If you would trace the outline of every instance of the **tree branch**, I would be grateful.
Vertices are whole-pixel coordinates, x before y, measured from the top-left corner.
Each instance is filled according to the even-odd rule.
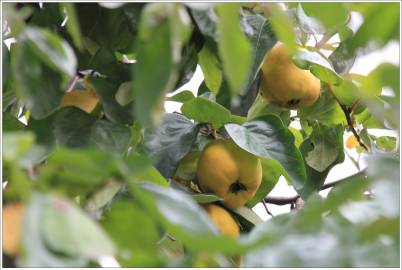
[[[341,108],[344,114],[347,121],[348,126],[357,140],[360,146],[362,146],[368,153],[369,151],[368,147],[364,144],[356,130],[355,130],[351,116],[351,114],[352,110],[346,106],[347,105],[342,104],[333,91],[331,85],[327,84],[329,90],[334,97],[337,102]]]
[[[300,197],[299,195],[295,195],[297,196],[287,197],[269,197],[269,196],[264,198],[263,201],[266,203],[278,205],[286,205],[288,204],[295,205],[297,201]],[[349,179],[350,177],[351,176],[344,178],[339,180],[324,184],[321,186],[320,191],[325,190],[329,188],[331,188],[340,183]],[[356,174],[358,174],[362,172],[361,170],[360,172]]]

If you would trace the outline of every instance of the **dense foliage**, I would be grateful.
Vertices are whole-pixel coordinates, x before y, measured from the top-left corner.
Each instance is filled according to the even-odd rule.
[[[223,3],[217,4],[149,3],[102,4],[92,3],[3,3],[2,63],[3,199],[3,221],[11,217],[16,205],[23,206],[23,220],[4,233],[15,241],[22,234],[16,250],[3,244],[3,266],[38,267],[74,267],[97,266],[101,257],[112,256],[124,267],[162,267],[233,266],[233,256],[241,255],[241,267],[398,267],[400,254],[399,157],[400,67],[390,63],[381,64],[367,75],[349,73],[356,58],[399,40],[399,3],[289,3],[285,5],[258,3]],[[260,158],[263,172],[262,182],[254,197],[243,207],[229,210],[240,226],[241,234],[239,239],[221,235],[200,204],[221,201],[216,195],[201,193],[197,185],[196,166],[199,154],[208,142],[216,138],[230,138],[242,149]],[[259,71],[264,56],[280,40],[293,52],[293,61],[301,68],[308,70],[321,81],[321,95],[312,106],[294,111],[266,102],[259,94],[261,75]],[[282,175],[305,202],[302,208],[263,221],[251,209],[269,194]],[[358,173],[340,181],[325,198],[318,195],[331,169],[345,160],[344,132],[353,132],[355,142],[348,145],[366,156],[368,165]],[[90,107],[69,106],[64,96],[71,90],[93,94]],[[168,95],[192,79],[198,64],[205,78],[195,96],[190,90]],[[164,101],[175,101],[183,104],[180,113],[164,113]],[[352,30],[348,25],[352,12],[363,19],[358,29]],[[371,129],[395,130],[399,137],[372,135]],[[332,36],[339,37],[340,42],[329,42]]]

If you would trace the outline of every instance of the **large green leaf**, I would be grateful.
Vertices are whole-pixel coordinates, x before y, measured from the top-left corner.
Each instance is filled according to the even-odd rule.
[[[292,58],[298,65],[302,61],[302,68],[306,64],[310,70],[312,74],[313,74],[322,81],[326,82],[330,84],[336,84],[341,83],[342,79],[336,72],[329,61],[317,52],[311,51],[300,51]]]
[[[294,144],[294,138],[291,132],[286,128],[278,117],[273,115],[265,115],[254,119],[253,119],[245,123],[241,126],[236,124],[226,124],[225,129],[237,145],[247,151],[257,156],[264,158],[276,160],[285,170],[290,177],[295,188],[298,190],[303,186],[306,180],[306,171],[302,157],[299,151]]]
[[[160,238],[160,233],[156,223],[145,210],[140,208],[135,202],[127,199],[121,199],[114,202],[110,210],[102,221],[102,224],[106,230],[121,250],[124,250],[124,256],[118,256],[124,258],[125,262],[138,256],[139,257],[146,255],[155,257],[156,253],[157,243]],[[132,267],[136,266],[141,267],[145,265],[129,265]]]
[[[211,101],[207,99],[201,97],[197,97],[184,103],[181,109],[182,113],[189,118],[197,121],[201,123],[211,123],[215,128],[219,128],[224,124],[230,122],[231,113],[226,108],[219,104]]]
[[[223,70],[225,75],[228,80],[232,94],[235,95],[239,93],[245,82],[250,71],[250,67],[252,62],[251,55],[251,47],[249,42],[244,34],[241,30],[239,20],[239,5],[234,3],[227,4],[221,4],[217,6],[217,11],[219,19],[218,24],[219,40],[218,45],[219,51],[222,61]]]
[[[88,263],[88,259],[79,256],[77,257],[71,257],[63,254],[52,252],[49,248],[43,236],[43,226],[44,208],[49,202],[48,198],[44,195],[35,193],[25,211],[23,225],[22,223],[21,244],[22,248],[24,251],[18,259],[17,263],[18,267],[84,267]]]
[[[138,118],[144,127],[154,127],[160,120],[161,113],[163,109],[163,102],[166,92],[174,90],[175,83],[178,76],[178,69],[177,64],[180,59],[182,45],[188,39],[189,33],[189,21],[186,11],[180,6],[176,4],[161,3],[147,4],[142,13],[136,45],[137,62],[134,66],[133,71],[133,86],[136,103],[135,111]],[[158,20],[154,20],[157,16]]]
[[[73,49],[71,48],[69,44],[56,35],[47,30],[35,27],[27,27],[24,33],[26,38],[29,45],[34,51],[37,56],[46,64],[57,71],[64,74],[70,78],[74,76],[76,72],[76,60]]]
[[[13,46],[11,53],[12,66],[15,85],[17,94],[22,100],[27,108],[30,112],[33,118],[38,119],[43,119],[56,111],[63,97],[63,94],[67,87],[66,75],[53,70],[45,64],[40,56],[36,55],[32,48],[28,44],[29,42],[23,41]]]
[[[343,3],[337,3],[333,2],[331,3],[302,3],[301,5],[306,14],[311,17],[318,19],[322,24],[328,31],[332,31],[345,24],[348,17],[348,10],[344,7]]]
[[[48,248],[53,251],[58,253],[62,253],[72,257],[80,257],[90,259],[100,258],[102,256],[114,254],[116,250],[114,244],[97,223],[88,216],[82,210],[72,203],[62,197],[50,196],[45,198],[43,209],[41,225],[41,233]]]
[[[300,193],[306,198],[314,192],[319,191],[331,169],[336,165],[344,162],[345,155],[343,145],[343,128],[339,125],[332,129],[320,124],[315,124],[312,134],[300,145],[300,150],[304,158],[306,164],[307,180]],[[319,168],[321,171],[314,169],[318,166],[310,166],[309,163],[313,163],[313,165],[326,165]],[[324,160],[319,160],[321,156]],[[322,148],[321,152],[317,151]],[[328,141],[330,137],[332,141]],[[325,137],[326,134],[329,138]]]
[[[297,111],[297,115],[301,120],[316,121],[331,126],[335,126],[339,124],[346,124],[346,119],[344,114],[340,106],[330,92],[324,88],[321,89],[321,94],[318,100],[311,106],[306,108],[300,109]]]
[[[108,119],[117,123],[124,124],[133,124],[133,117],[132,113],[133,103],[131,102],[123,106],[118,103],[116,99],[116,94],[120,87],[115,83],[112,82],[112,81],[100,78],[91,78],[90,81],[94,85],[96,93],[99,95],[101,104],[102,104],[103,110]]]
[[[75,107],[67,107],[60,110],[56,115],[54,121],[54,132],[56,139],[57,143],[62,146],[77,148],[80,147],[87,147],[90,143],[90,139],[92,128],[96,121],[96,118],[79,109]]]
[[[68,18],[66,23],[66,27],[70,34],[73,40],[74,44],[78,49],[83,50],[84,47],[81,34],[81,31],[78,18],[75,7],[75,5],[71,3],[60,3],[60,8],[65,10],[66,15]]]
[[[144,136],[145,140],[144,144],[145,148],[145,152],[149,154],[156,161],[156,167],[164,177],[171,177],[175,172],[179,162],[191,149],[193,144],[195,141],[198,133],[199,127],[183,116],[179,114],[171,113],[173,114],[165,114],[165,115],[159,128],[154,131],[147,130]]]
[[[399,39],[400,11],[398,3],[370,3],[370,5],[364,13],[364,21],[353,37],[347,41],[347,45],[349,55],[353,55],[358,48],[367,48],[370,44],[370,51],[375,47],[381,47],[388,43],[391,40],[395,40]]]
[[[338,158],[339,146],[338,139],[340,136],[339,132],[342,128],[333,129],[333,128],[318,124],[313,124],[313,131],[309,138],[310,142],[313,146],[313,150],[309,152],[305,158],[306,162],[310,167],[319,172],[323,172],[325,170]]]
[[[131,133],[129,128],[125,126],[120,124],[114,123],[104,120],[98,120],[93,126],[91,132],[91,140],[101,149],[105,151],[119,155],[124,155],[128,150],[129,145],[131,140]]]

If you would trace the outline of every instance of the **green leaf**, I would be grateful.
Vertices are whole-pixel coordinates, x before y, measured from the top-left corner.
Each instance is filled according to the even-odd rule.
[[[224,124],[230,122],[230,118],[231,114],[229,110],[219,104],[206,99],[201,97],[197,97],[184,103],[181,108],[182,113],[187,117],[195,120],[201,123],[211,123],[215,128],[219,128]]]
[[[99,209],[100,209],[110,203],[111,201],[122,187],[122,184],[114,180],[110,180],[112,181],[107,182],[103,187],[96,191],[95,192],[88,200],[85,205],[85,210],[90,213],[92,213]]]
[[[115,254],[115,248],[114,244],[97,223],[89,217],[79,208],[62,197],[50,196],[45,199],[43,207],[42,234],[46,245],[53,251],[75,257],[81,257],[89,259],[99,258],[100,256],[111,255]]]
[[[305,159],[307,164],[312,168],[319,172],[323,172],[325,170],[337,159],[338,155],[338,145],[337,143],[339,135],[338,132],[331,127],[328,127],[324,125],[314,124],[313,127],[313,131],[310,137],[310,143],[313,144],[313,150],[309,152]]]
[[[219,39],[218,46],[220,57],[221,55],[223,70],[225,75],[228,80],[232,94],[233,95],[238,94],[246,81],[251,64],[251,47],[249,42],[241,30],[239,20],[239,5],[234,3],[227,4],[221,4],[217,6],[217,11],[219,19],[218,23]]]
[[[203,48],[201,50],[198,54],[199,64],[203,73],[204,77],[205,83],[209,90],[216,95],[221,85],[223,78],[222,69],[221,64],[216,52],[215,44],[211,41],[207,39],[204,44]]]
[[[303,141],[303,136],[299,129],[297,129],[293,127],[289,126],[288,128],[291,132],[295,138],[295,146],[298,147],[300,146]]]
[[[16,44],[11,52],[12,69],[17,96],[21,98],[27,108],[30,112],[33,118],[38,119],[43,119],[56,111],[63,97],[68,82],[66,79],[65,75],[55,71],[43,63],[41,58],[37,56],[27,42],[21,41]]]
[[[354,82],[350,80],[344,80],[338,85],[333,85],[332,89],[335,95],[340,101],[343,105],[351,106],[353,103],[357,101],[358,97],[358,88]]]
[[[11,162],[15,161],[28,151],[30,147],[34,144],[35,140],[35,135],[31,132],[17,131],[15,132],[5,132],[3,135],[3,147],[2,152],[3,160],[7,162]]]
[[[107,118],[114,122],[121,124],[133,124],[133,117],[132,113],[133,103],[128,103],[127,105],[123,106],[118,103],[116,99],[116,95],[119,89],[119,85],[109,80],[101,78],[90,78],[90,82],[92,83],[94,87],[96,92],[100,98],[101,103],[105,114]]]
[[[253,51],[252,56],[252,64],[248,79],[241,93],[245,93],[251,85],[257,74],[266,53],[274,46],[277,41],[271,25],[267,19],[260,15],[250,14],[246,14],[244,18],[250,28],[251,27],[253,31],[250,33],[246,32],[251,43]]]
[[[211,203],[213,202],[222,201],[223,199],[219,197],[214,194],[194,194],[190,196],[197,202],[201,204]]]
[[[300,150],[304,158],[306,165],[307,176],[307,180],[300,192],[306,198],[310,196],[314,192],[318,192],[325,181],[330,171],[334,166],[343,162],[345,157],[343,145],[343,129],[341,125],[335,126],[337,127],[331,129],[323,125],[317,124],[313,126],[319,128],[316,132],[315,128],[310,135],[300,146]],[[312,154],[315,149],[316,144],[312,141],[312,137],[315,137],[317,133],[319,133],[322,128],[332,137],[332,141],[330,142],[333,154],[337,158],[329,164],[327,168],[320,172],[309,165],[307,158],[309,156],[313,157]]]
[[[92,126],[91,135],[91,140],[101,149],[107,152],[122,156],[127,152],[130,143],[131,137],[131,133],[129,128],[125,126],[120,124],[114,123],[104,120],[99,120]]]
[[[342,79],[336,72],[332,66],[330,62],[317,52],[311,51],[299,51],[293,58],[294,62],[303,68],[304,68],[305,63],[308,63],[308,67],[313,74],[322,81],[326,82],[330,84],[336,84],[341,83]],[[300,62],[304,64],[300,65]]]
[[[278,117],[273,115],[266,115],[250,120],[241,126],[234,124],[226,124],[225,129],[237,145],[247,151],[257,156],[278,161],[280,164],[291,178],[295,189],[300,189],[306,180],[306,173],[304,163],[301,154],[294,144],[294,138],[290,131],[286,128]]]
[[[168,101],[172,101],[184,103],[193,99],[194,98],[195,98],[194,94],[190,91],[189,90],[185,90],[185,91],[180,92],[176,94],[173,96],[167,98],[166,100]]]
[[[376,146],[381,149],[385,151],[391,151],[395,149],[396,145],[396,138],[391,136],[379,136],[375,141]]]
[[[205,9],[201,9],[193,8],[191,10],[191,14],[195,21],[199,29],[203,35],[216,41],[217,37],[216,38],[217,26],[217,16],[214,7],[217,4],[211,4],[213,5]]]
[[[49,248],[43,236],[43,218],[44,210],[49,201],[48,197],[39,193],[35,193],[28,205],[25,211],[24,217],[24,221],[22,225],[22,229],[21,246],[24,251],[19,258],[17,262],[18,267],[85,267],[89,260],[80,256],[76,257],[72,257],[57,253],[52,252]]]
[[[316,121],[329,126],[335,126],[339,124],[346,124],[346,119],[343,112],[341,108],[335,99],[329,91],[322,88],[321,90],[321,94],[319,98],[312,106],[298,110],[297,115],[301,120]]]
[[[155,160],[156,167],[164,177],[169,178],[175,173],[179,161],[191,150],[192,146],[196,139],[198,133],[199,127],[183,116],[179,114],[171,113],[173,114],[167,114],[166,113],[160,126],[157,130],[153,131],[146,130],[144,146],[144,150]]]
[[[349,39],[345,39],[347,40],[342,41],[339,45],[328,58],[331,62],[333,66],[335,71],[339,74],[343,75],[348,73],[351,69],[354,63],[355,63],[356,55],[354,54],[350,54],[349,52],[347,43]]]
[[[280,41],[286,44],[290,51],[292,53],[296,51],[296,37],[293,24],[291,20],[287,14],[280,8],[278,4],[273,3],[268,6],[272,9],[272,14],[270,18],[271,23],[277,37]]]
[[[348,16],[348,10],[344,7],[343,3],[337,3],[333,2],[331,3],[301,3],[303,9],[308,16],[313,17],[319,20],[328,30],[332,30],[336,29],[346,23]]]
[[[74,44],[79,50],[83,50],[84,47],[83,42],[81,36],[81,31],[77,14],[75,9],[75,5],[70,3],[61,3],[60,7],[65,10],[68,19],[66,23],[67,30],[68,30],[73,40]]]
[[[245,219],[252,223],[253,225],[257,225],[263,222],[263,220],[251,209],[247,207],[246,208],[245,206],[234,209],[231,210],[236,213],[237,216],[240,216]]]
[[[281,175],[282,175],[283,169],[277,161],[269,159],[261,159],[262,170],[263,174],[262,181],[256,193],[252,199],[247,202],[247,207],[253,207],[257,204],[261,202],[273,189],[277,183]]]
[[[140,186],[153,196],[156,205],[162,215],[173,225],[180,226],[186,229],[187,231],[197,235],[208,234],[217,234],[217,230],[207,216],[197,204],[193,201],[189,195],[174,189],[161,187],[148,183],[144,183]]]
[[[320,21],[313,17],[308,16],[303,9],[302,3],[298,3],[300,4],[297,4],[296,13],[298,23],[300,27],[305,33],[314,34],[323,34],[325,33],[325,29],[321,23]]]
[[[63,40],[56,35],[44,29],[36,27],[26,27],[24,34],[28,41],[27,43],[33,50],[37,56],[45,63],[56,71],[60,72],[71,78],[76,74],[76,68],[77,62],[73,50],[68,43]]]
[[[159,3],[154,3],[145,7],[142,13],[136,45],[137,62],[134,66],[133,71],[133,86],[136,103],[135,111],[138,118],[144,127],[154,127],[156,123],[160,123],[160,116],[163,109],[163,102],[166,92],[172,91],[178,76],[177,64],[180,59],[180,54],[183,43],[187,40],[189,31],[187,12],[180,6],[175,4]],[[158,20],[154,19],[158,16]]]
[[[374,48],[379,48],[385,45],[391,40],[395,40],[399,39],[399,27],[400,23],[399,19],[400,15],[399,7],[399,3],[372,3],[364,14],[364,21],[353,37],[349,40],[347,45],[349,54],[354,54],[355,51],[360,48],[366,48],[370,44],[370,51]]]
[[[54,133],[56,138],[57,144],[63,146],[76,148],[81,147],[86,147],[90,144],[91,134],[92,128],[96,121],[96,118],[79,109],[75,107],[67,107],[62,109],[56,114],[54,122]]]
[[[125,256],[134,257],[139,254],[148,253],[155,255],[156,249],[156,245],[160,237],[159,229],[154,221],[146,211],[142,209],[133,201],[125,199],[121,199],[115,202],[114,202],[110,210],[102,221],[102,224],[106,230],[118,246],[127,253]]]

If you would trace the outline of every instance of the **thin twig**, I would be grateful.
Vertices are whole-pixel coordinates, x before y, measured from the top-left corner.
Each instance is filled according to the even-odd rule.
[[[327,84],[329,90],[334,97],[337,102],[342,110],[344,114],[347,121],[348,126],[357,140],[360,146],[362,146],[368,153],[369,151],[368,147],[364,144],[356,130],[355,130],[351,116],[351,114],[352,110],[346,106],[347,105],[342,104],[333,91],[331,85]]]
[[[264,200],[265,199],[261,200],[262,203],[268,215],[273,216],[273,215],[269,210]]]
[[[325,33],[323,37],[322,37],[320,41],[316,42],[315,48],[319,49],[322,46],[332,38],[333,35],[334,37],[335,32],[328,32],[326,33]]]
[[[360,171],[360,169],[359,160],[355,160],[347,151],[345,151],[346,155],[350,158],[352,162],[359,171]],[[359,156],[360,158],[360,155]]]

